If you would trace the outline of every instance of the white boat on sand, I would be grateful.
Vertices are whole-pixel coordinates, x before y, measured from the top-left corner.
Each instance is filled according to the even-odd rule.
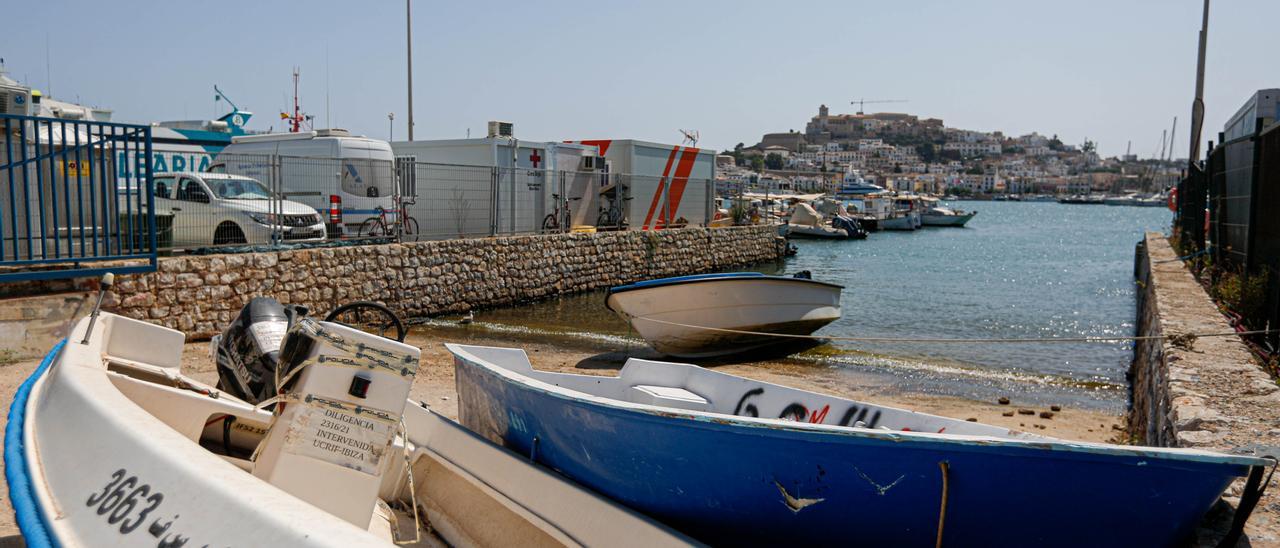
[[[742,272],[676,277],[645,281],[611,288],[606,299],[607,307],[624,318],[655,349],[667,355],[695,358],[729,355],[796,340],[791,338],[763,335],[759,333],[808,335],[840,317],[841,286],[801,277],[768,276],[753,272]]]
[[[287,333],[282,352],[302,360],[281,379],[286,395],[270,412],[182,374],[183,333],[106,313],[78,323],[67,340],[55,347],[15,396],[5,441],[6,474],[19,525],[28,546],[392,546],[392,542],[434,546],[579,545],[684,545],[688,539],[479,438],[404,396],[417,368],[418,349],[336,324],[303,320]],[[296,330],[310,330],[290,348]]]

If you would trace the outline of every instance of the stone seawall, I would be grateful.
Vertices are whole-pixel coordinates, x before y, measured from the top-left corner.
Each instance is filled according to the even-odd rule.
[[[576,234],[536,235],[220,255],[162,258],[155,273],[119,277],[105,309],[182,330],[194,341],[217,334],[251,297],[269,296],[287,303],[306,305],[318,316],[344,303],[359,300],[383,302],[408,319],[516,303],[660,277],[700,273],[779,259],[785,249],[774,227],[754,226],[710,229],[704,228]]]
[[[1135,443],[1154,446],[1198,448],[1233,453],[1275,455],[1280,444],[1280,387],[1257,363],[1245,344],[1236,336],[1192,338],[1186,334],[1229,333],[1234,330],[1161,233],[1150,232],[1136,253],[1135,272],[1138,285],[1138,336],[1165,336],[1168,338],[1138,341],[1130,371],[1132,398],[1128,419],[1128,434]],[[1254,546],[1280,544],[1280,505],[1276,501],[1277,485],[1272,484],[1245,529]],[[1224,526],[1221,519],[1198,532],[1195,545],[1209,545]],[[1233,506],[1237,504],[1244,480],[1239,480],[1228,491],[1225,498]]]

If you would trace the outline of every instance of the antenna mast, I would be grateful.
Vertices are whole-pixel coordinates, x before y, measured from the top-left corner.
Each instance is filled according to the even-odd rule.
[[[280,115],[281,119],[288,121],[289,132],[293,133],[297,133],[302,130],[304,122],[310,126],[313,117],[302,112],[300,108],[298,89],[299,91],[300,67],[294,67],[292,75],[294,88],[293,101],[293,111],[292,115],[282,112]]]

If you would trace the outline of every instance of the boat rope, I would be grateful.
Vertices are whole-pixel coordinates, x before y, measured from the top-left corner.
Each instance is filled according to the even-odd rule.
[[[1182,340],[1202,338],[1266,334],[1276,331],[1270,329],[1246,331],[1238,331],[1161,335],[1126,336],[1053,337],[1031,338],[922,338],[900,337],[862,337],[840,336],[808,335],[764,332],[702,326],[658,319],[632,316],[632,319],[694,329],[754,336],[833,341],[896,343],[966,343],[970,344],[993,343],[1003,344],[1012,343],[1103,343],[1171,339]]]
[[[1277,466],[1280,462],[1273,459],[1269,472],[1264,480],[1261,474],[1268,468],[1264,466],[1252,466],[1242,495],[1236,510],[1229,530],[1217,545],[1218,548],[1235,548],[1242,534],[1245,524],[1258,503],[1270,482]]]
[[[1167,259],[1152,261],[1154,264],[1158,264],[1172,262],[1185,261],[1205,254],[1210,252],[1212,248],[1211,246],[1207,246],[1206,248],[1191,254],[1171,259]]]
[[[938,462],[942,475],[942,486],[940,507],[937,530],[937,535],[935,544],[935,548],[941,548],[943,540],[945,521],[949,495],[949,462],[944,460]]]
[[[420,537],[421,524],[417,500],[417,496],[411,460],[411,453],[409,447],[409,438],[407,432],[407,428],[402,416],[399,421],[399,433],[402,439],[402,445],[411,503],[413,511],[414,523],[414,536],[412,540],[408,540],[392,539],[396,545],[419,544],[421,536]],[[398,519],[397,522],[396,531],[399,532]],[[392,512],[392,517],[395,518],[396,513]]]

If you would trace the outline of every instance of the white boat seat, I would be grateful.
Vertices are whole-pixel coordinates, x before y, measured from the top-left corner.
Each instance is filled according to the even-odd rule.
[[[633,385],[632,401],[643,404],[692,410],[706,410],[709,406],[708,400],[686,389],[675,387],[648,385]]]

